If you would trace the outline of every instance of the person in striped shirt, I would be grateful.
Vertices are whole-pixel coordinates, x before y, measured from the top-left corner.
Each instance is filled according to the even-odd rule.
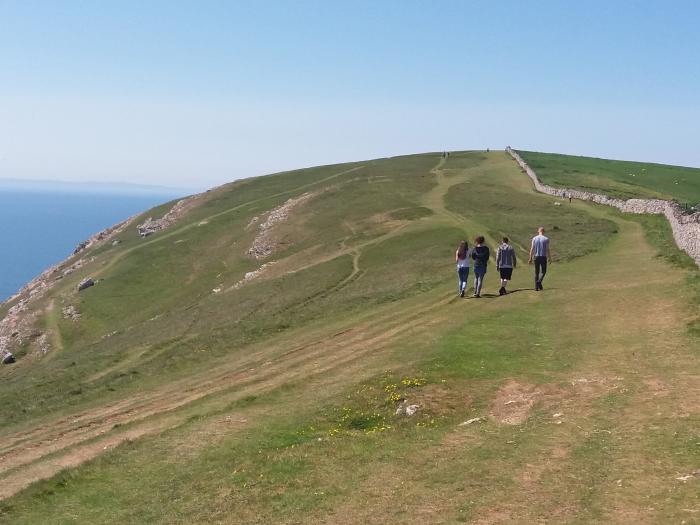
[[[516,254],[514,248],[509,244],[509,240],[507,237],[503,237],[502,244],[498,247],[496,257],[496,263],[500,276],[501,286],[499,290],[499,295],[504,295],[507,293],[506,288],[508,282],[512,277],[512,273],[517,264]]]

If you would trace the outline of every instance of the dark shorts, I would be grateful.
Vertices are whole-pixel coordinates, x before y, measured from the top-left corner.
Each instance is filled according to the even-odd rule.
[[[512,276],[513,268],[500,268],[499,270],[501,279],[510,280],[511,280]]]

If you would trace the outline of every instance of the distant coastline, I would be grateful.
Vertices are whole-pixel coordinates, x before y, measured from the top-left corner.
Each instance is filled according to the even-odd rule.
[[[128,183],[102,182],[94,182],[90,181],[84,182],[37,180],[30,180],[10,178],[0,178],[0,192],[7,191],[42,193],[101,194],[126,195],[148,195],[169,196],[174,198],[198,192],[202,189],[194,188],[180,188],[163,186]]]
[[[0,302],[6,300],[32,279],[48,268],[69,256],[78,244],[97,232],[123,221],[129,217],[146,211],[153,207],[185,195],[185,191],[152,187],[132,187],[131,193],[125,186],[102,185],[88,186],[84,185],[60,184],[61,189],[51,191],[52,185],[43,185],[37,181],[31,188],[8,185],[7,180],[0,180],[0,272]]]

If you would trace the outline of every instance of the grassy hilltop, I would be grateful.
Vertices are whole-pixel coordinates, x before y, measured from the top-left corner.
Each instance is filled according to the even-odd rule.
[[[695,472],[700,466],[700,417],[698,301],[700,273],[674,246],[663,218],[623,216],[614,210],[585,203],[565,203],[537,193],[505,152],[460,152],[446,158],[432,153],[305,169],[235,182],[198,196],[192,209],[168,229],[140,239],[133,224],[118,240],[89,251],[90,264],[66,277],[36,306],[37,328],[48,335],[53,350],[41,357],[30,342],[20,352],[17,365],[0,367],[0,523],[482,523],[581,522],[663,523],[694,519],[700,509]],[[453,258],[458,241],[484,233],[493,249],[502,234],[511,237],[521,259],[508,296],[498,298],[495,264],[488,271],[483,299],[458,299]],[[548,228],[555,256],[542,293],[535,293],[525,257],[530,238],[539,224]],[[270,254],[258,260],[247,252],[262,238]],[[266,230],[269,212],[288,205],[286,216]],[[101,282],[78,294],[75,285],[87,275]],[[395,413],[408,403],[420,406],[412,417]],[[142,216],[160,217],[173,206],[171,202]],[[80,312],[78,321],[61,315],[68,305]]]
[[[547,153],[519,151],[520,155],[535,171],[542,182],[552,186],[596,192],[623,199],[636,198],[657,198],[677,201],[693,205],[700,204],[700,169],[659,164],[612,160]]]

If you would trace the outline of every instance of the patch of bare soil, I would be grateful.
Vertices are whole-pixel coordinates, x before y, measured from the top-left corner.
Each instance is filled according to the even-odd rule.
[[[514,380],[510,380],[500,388],[490,408],[490,412],[491,418],[500,423],[511,425],[519,425],[526,421],[536,401],[542,396],[542,392],[540,388],[534,385],[518,382]]]
[[[470,405],[472,401],[471,397],[466,394],[456,391],[448,389],[438,384],[432,384],[422,387],[414,393],[412,392],[407,395],[407,403],[412,404],[418,404],[422,410],[436,416],[452,414],[462,410]]]
[[[327,334],[309,343],[290,349],[259,366],[263,356],[276,353],[274,347],[261,349],[259,353],[250,355],[241,362],[233,362],[214,373],[209,373],[175,382],[155,391],[145,392],[111,405],[100,407],[49,422],[29,431],[6,435],[0,447],[0,500],[8,497],[35,481],[48,477],[65,467],[73,467],[126,440],[159,432],[180,424],[186,419],[186,413],[177,410],[209,395],[212,403],[229,403],[247,395],[257,395],[290,382],[307,381],[312,377],[336,378],[338,374],[345,376],[349,367],[368,366],[369,358],[396,338],[410,337],[413,330],[405,330],[408,324],[414,329],[427,327],[435,323],[443,323],[445,319],[425,315],[426,311],[432,311],[436,305],[429,304],[409,309],[397,316],[395,312],[372,318],[348,331],[342,339]]]

